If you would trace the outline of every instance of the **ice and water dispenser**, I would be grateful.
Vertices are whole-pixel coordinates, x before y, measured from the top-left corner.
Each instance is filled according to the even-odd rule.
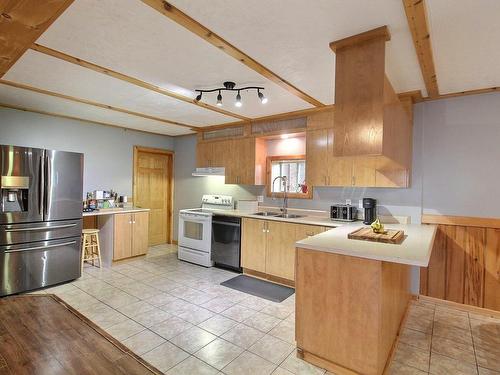
[[[23,176],[1,176],[1,183],[0,187],[1,197],[0,212],[6,213],[9,212],[24,212],[28,211],[29,191],[29,177]]]

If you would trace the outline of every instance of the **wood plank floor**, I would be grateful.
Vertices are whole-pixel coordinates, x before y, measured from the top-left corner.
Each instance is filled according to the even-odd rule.
[[[125,347],[78,313],[65,305],[57,297],[50,295],[27,295],[8,297],[0,299],[0,375],[7,374],[100,374],[162,374],[132,353]]]

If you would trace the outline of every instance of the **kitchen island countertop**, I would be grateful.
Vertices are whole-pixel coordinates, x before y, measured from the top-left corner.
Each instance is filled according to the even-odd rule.
[[[125,208],[108,209],[102,210],[97,210],[89,212],[83,212],[82,217],[92,216],[110,215],[119,214],[130,213],[139,212],[150,211],[150,209],[148,208],[129,207]]]

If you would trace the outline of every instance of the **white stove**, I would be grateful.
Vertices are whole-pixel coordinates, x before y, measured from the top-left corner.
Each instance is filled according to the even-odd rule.
[[[215,195],[203,195],[201,208],[183,209],[179,211],[178,252],[178,259],[212,268],[213,262],[211,259],[212,221],[213,209],[224,210],[231,210],[235,207],[231,196]]]

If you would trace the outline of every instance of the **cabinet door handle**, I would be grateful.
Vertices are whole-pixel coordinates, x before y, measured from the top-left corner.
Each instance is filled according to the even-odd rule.
[[[355,184],[355,176],[352,176],[352,186],[356,185]]]

